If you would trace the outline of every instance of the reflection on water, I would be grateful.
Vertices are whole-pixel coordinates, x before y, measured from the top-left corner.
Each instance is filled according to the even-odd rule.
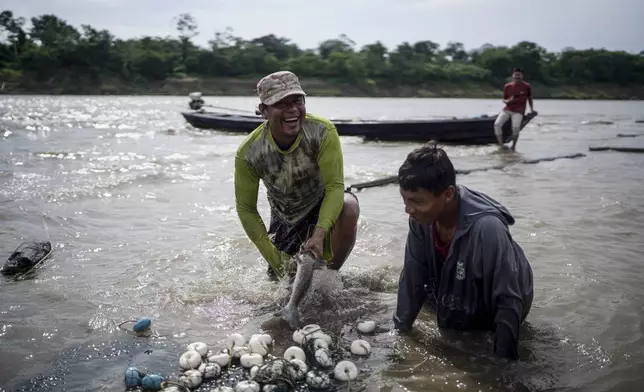
[[[0,286],[0,390],[123,390],[123,370],[131,364],[177,377],[177,359],[187,343],[198,341],[221,347],[230,332],[256,333],[286,299],[287,291],[266,279],[265,265],[241,228],[234,208],[233,157],[244,136],[188,129],[178,112],[186,106],[184,97],[1,97],[0,108],[0,254],[8,256],[21,241],[46,238],[43,218],[55,247],[53,255],[32,278],[19,282],[3,279]],[[335,301],[305,315],[305,321],[316,320],[344,345],[359,336],[352,327],[359,318],[372,317],[382,329],[375,335],[364,337],[374,348],[370,357],[355,360],[362,373],[353,390],[378,391],[613,391],[642,385],[644,364],[641,315],[644,297],[640,276],[644,207],[641,169],[644,159],[639,154],[588,153],[588,145],[604,144],[637,146],[644,138],[615,138],[617,133],[644,133],[643,125],[633,123],[644,107],[641,102],[542,102],[540,115],[524,129],[515,154],[492,146],[446,146],[457,169],[471,169],[563,154],[586,153],[584,158],[523,165],[459,176],[458,180],[503,202],[518,219],[511,232],[527,253],[535,274],[535,300],[522,334],[520,362],[507,364],[491,356],[491,335],[438,331],[432,314],[422,314],[413,333],[402,337],[393,332],[391,319],[408,223],[398,193],[393,185],[359,192],[361,214],[357,244],[341,273],[344,290],[335,296]],[[485,100],[339,99],[311,97],[308,110],[331,117],[392,118],[434,116],[471,116],[498,111],[498,102]],[[415,143],[366,143],[356,138],[342,138],[347,185],[393,174]],[[115,328],[120,321],[152,316],[155,337],[137,338]],[[221,98],[217,105],[250,108],[254,98]],[[275,350],[291,346],[291,331],[277,329]],[[260,213],[268,223],[268,205],[262,188],[259,199]]]

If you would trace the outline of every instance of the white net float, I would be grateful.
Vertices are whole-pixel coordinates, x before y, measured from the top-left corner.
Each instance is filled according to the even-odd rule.
[[[189,388],[195,388],[201,385],[203,379],[201,371],[194,370],[188,370],[183,373],[179,378],[179,383]]]
[[[306,356],[304,350],[302,350],[302,348],[295,346],[290,346],[284,353],[284,358],[289,361],[294,359],[298,359],[302,361],[306,361]]]
[[[240,381],[235,387],[235,392],[260,392],[260,384],[254,381],[253,381],[243,380],[245,381]]]
[[[375,321],[370,320],[367,320],[360,322],[357,324],[357,328],[360,333],[365,334],[370,334],[374,332],[376,327],[376,325]]]
[[[221,367],[216,363],[209,363],[204,366],[203,371],[200,366],[200,370],[202,374],[204,379],[213,379],[217,377],[221,374]]]
[[[340,362],[335,366],[334,371],[334,375],[335,379],[342,381],[350,381],[355,379],[358,375],[358,370],[356,366],[353,362],[346,360]]]
[[[245,346],[234,346],[232,350],[233,355],[232,353],[233,358],[238,359],[244,354],[249,354],[251,353],[249,348]]]
[[[352,342],[350,347],[350,351],[353,353],[351,354],[365,356],[369,355],[371,351],[371,347],[369,343],[366,341],[361,339],[357,339]]]
[[[318,366],[325,368],[331,367],[333,364],[333,360],[332,360],[330,352],[326,349],[322,348],[315,350],[315,360]]]
[[[256,353],[262,356],[264,356],[268,354],[268,345],[262,340],[258,337],[252,337],[249,342],[248,345],[249,348],[252,353]]]
[[[243,346],[246,344],[246,340],[244,336],[238,333],[234,333],[234,334],[229,335],[227,339],[227,347],[230,351],[233,347],[241,346]]]
[[[247,354],[243,354],[240,358],[240,362],[243,367],[249,369],[254,366],[259,366],[263,364],[263,358],[260,354],[254,353],[245,353]]]
[[[207,345],[205,343],[201,342],[196,342],[188,344],[187,349],[197,351],[200,355],[202,357],[206,356],[208,349]]]
[[[254,338],[256,338],[263,342],[267,345],[271,345],[273,343],[273,339],[271,335],[267,334],[254,334],[251,336],[251,340]]]
[[[324,373],[317,370],[312,370],[307,373],[306,378],[306,382],[311,388],[320,389],[327,389],[330,385],[330,379],[328,375]]]
[[[196,351],[192,350],[188,350],[182,354],[179,360],[179,364],[182,370],[196,369],[201,365],[202,361],[201,355]]]
[[[231,356],[226,353],[221,353],[219,354],[215,354],[211,356],[207,359],[209,363],[215,363],[219,365],[221,367],[227,367],[231,359]]]
[[[305,380],[307,371],[308,373],[308,368],[307,364],[303,361],[298,359],[291,359],[290,362],[292,366],[289,368],[289,372],[292,378],[297,381],[301,381]]]

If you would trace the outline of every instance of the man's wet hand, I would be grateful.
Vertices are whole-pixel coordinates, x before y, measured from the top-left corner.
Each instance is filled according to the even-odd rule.
[[[324,241],[326,233],[323,229],[317,228],[313,234],[307,242],[302,246],[302,252],[311,251],[316,258],[321,260],[323,255]]]

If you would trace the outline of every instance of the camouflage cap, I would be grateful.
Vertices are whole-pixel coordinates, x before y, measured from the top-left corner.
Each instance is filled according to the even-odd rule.
[[[302,89],[297,76],[293,73],[289,71],[280,71],[268,75],[262,78],[257,84],[257,91],[261,102],[266,105],[272,105],[288,96],[297,94],[306,95]]]

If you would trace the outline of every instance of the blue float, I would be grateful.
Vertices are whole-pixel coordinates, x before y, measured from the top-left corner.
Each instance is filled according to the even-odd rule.
[[[136,323],[133,327],[134,332],[143,332],[150,328],[152,322],[151,319],[146,317],[139,320]]]
[[[153,390],[159,390],[161,389],[161,385],[164,380],[160,375],[152,374],[148,375],[147,375],[142,379],[141,384],[144,389]]]
[[[125,372],[125,381],[126,387],[130,388],[134,388],[140,386],[142,382],[142,375],[140,371],[135,367],[129,367]]]

